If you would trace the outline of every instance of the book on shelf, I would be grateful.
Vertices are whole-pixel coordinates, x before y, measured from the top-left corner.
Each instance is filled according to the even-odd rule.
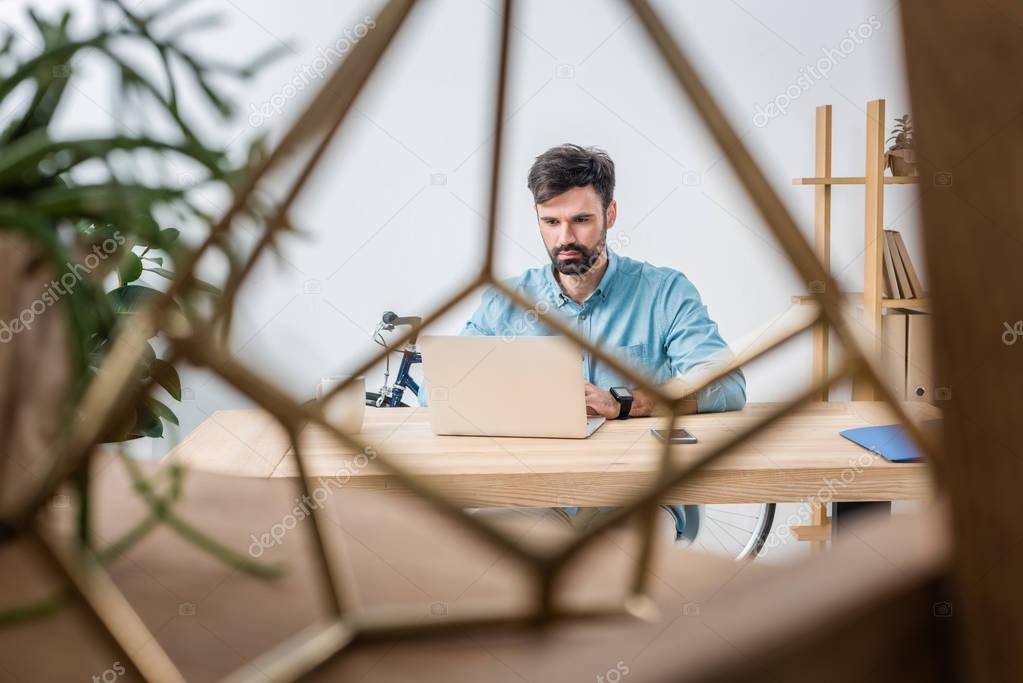
[[[894,230],[884,230],[883,253],[883,275],[884,297],[894,299],[906,299],[921,298],[925,296],[923,288],[904,242],[899,232]]]
[[[887,229],[884,234],[883,249],[883,297],[890,299],[901,298],[900,293],[897,288],[897,280],[892,257],[892,253],[889,247]]]
[[[901,294],[900,298],[914,298],[914,293],[908,279],[908,274],[903,263],[895,241],[894,231],[886,230],[886,243],[889,249],[894,266],[898,288]]]
[[[917,273],[901,235],[898,231],[893,231],[895,242],[907,273],[910,284],[916,297],[922,297],[926,295]]]

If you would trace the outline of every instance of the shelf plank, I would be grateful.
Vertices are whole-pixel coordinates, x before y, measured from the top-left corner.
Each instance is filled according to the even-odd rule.
[[[809,177],[795,178],[791,181],[793,185],[822,185],[826,186],[835,185],[865,185],[866,179],[862,176],[857,177]],[[918,184],[920,181],[920,176],[883,176],[883,184]]]
[[[826,273],[830,274],[830,263],[832,187],[828,185],[819,185],[814,187],[814,250]],[[815,145],[815,174],[822,177],[830,177],[832,173],[832,105],[823,105],[816,108]],[[823,383],[829,372],[829,329],[826,321],[822,320],[813,329],[812,377],[815,384]],[[828,386],[824,386],[818,398],[823,401],[828,401],[830,390]]]
[[[870,347],[870,353],[875,357],[879,356],[881,349],[880,338],[883,308],[881,301],[883,296],[882,273],[884,234],[884,182],[885,100],[879,99],[867,102],[865,160],[863,286],[861,328]],[[861,373],[853,377],[852,400],[874,400],[876,393],[876,385]]]
[[[882,308],[922,308],[929,306],[929,297],[919,297],[917,298],[905,298],[891,299],[881,298],[881,304]],[[810,305],[815,303],[815,295],[792,295],[791,300],[792,304],[805,305]],[[859,292],[854,293],[850,292],[845,294],[845,297],[858,305],[862,305],[863,294]]]

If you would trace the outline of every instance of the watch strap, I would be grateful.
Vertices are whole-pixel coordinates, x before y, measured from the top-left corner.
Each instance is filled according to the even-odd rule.
[[[612,396],[619,403],[620,407],[619,414],[616,419],[624,419],[628,418],[630,413],[633,402],[633,397],[630,392],[628,395],[621,395],[617,392],[615,387],[611,387],[610,392]]]

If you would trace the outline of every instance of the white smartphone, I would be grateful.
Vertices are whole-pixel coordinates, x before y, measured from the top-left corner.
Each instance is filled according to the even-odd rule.
[[[693,444],[698,442],[697,438],[687,430],[682,428],[677,428],[670,430],[670,433],[665,430],[651,428],[653,435],[662,441],[668,440],[673,444]]]

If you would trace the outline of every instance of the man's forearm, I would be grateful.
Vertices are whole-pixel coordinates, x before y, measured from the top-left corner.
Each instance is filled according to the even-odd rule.
[[[635,417],[641,417],[657,415],[665,415],[671,412],[658,404],[652,395],[641,389],[632,389],[634,399],[632,407],[630,411],[630,416]],[[689,414],[696,413],[698,408],[697,402],[693,396],[687,396],[681,407],[680,414]]]
[[[699,412],[719,412],[742,409],[746,401],[744,378],[735,371],[719,379],[695,393],[689,392],[683,383],[676,378],[660,386],[670,396],[675,395],[684,399],[677,414],[693,414]],[[658,404],[652,395],[641,389],[633,389],[634,400],[630,415],[637,417],[668,414],[667,410]]]

